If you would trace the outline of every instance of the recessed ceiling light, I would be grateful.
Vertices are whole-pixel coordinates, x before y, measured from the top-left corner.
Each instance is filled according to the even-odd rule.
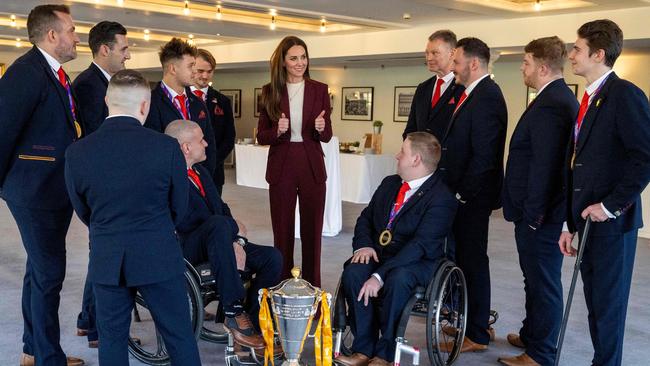
[[[322,33],[326,32],[326,22],[325,18],[323,18],[321,19],[320,32]]]
[[[537,11],[541,11],[542,6],[541,1],[542,0],[536,0],[535,4],[534,5],[534,10]]]
[[[222,18],[222,16],[221,5],[217,5],[216,19],[221,20]]]
[[[186,0],[184,2],[184,7],[183,11],[184,15],[188,16],[190,13],[189,2],[190,1]]]
[[[403,19],[406,20],[410,20],[411,18],[411,14],[409,13],[403,13]]]
[[[272,16],[271,18],[271,22],[269,26],[269,27],[271,30],[275,30],[276,28],[276,23],[275,16]]]

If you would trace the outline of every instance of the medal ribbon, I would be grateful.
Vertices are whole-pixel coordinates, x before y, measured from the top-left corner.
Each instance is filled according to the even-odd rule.
[[[270,360],[272,366],[274,366],[273,352],[274,344],[274,335],[273,324],[270,311],[268,302],[268,298],[269,294],[267,289],[262,289],[262,295],[260,301],[259,322],[262,335],[265,342],[264,366],[268,366],[268,360]]]
[[[332,336],[330,310],[328,300],[328,294],[324,291],[321,296],[321,304],[320,319],[318,319],[317,326],[314,336],[314,345],[316,366],[332,366]],[[321,337],[322,339],[322,345],[321,342]]]
[[[78,121],[77,120],[76,114],[76,110],[69,82],[66,75],[66,81],[64,87],[66,91],[68,98],[70,110],[73,118],[75,129],[77,134],[77,138],[80,138],[82,133],[81,128]]]

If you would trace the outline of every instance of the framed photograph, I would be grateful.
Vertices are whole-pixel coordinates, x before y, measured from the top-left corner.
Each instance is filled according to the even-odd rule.
[[[577,99],[578,97],[578,84],[567,84],[567,85],[572,91],[576,97]]]
[[[230,99],[231,104],[234,118],[241,118],[241,93],[242,93],[241,89],[223,89],[219,91]]]
[[[371,121],[373,117],[373,97],[374,87],[342,87],[342,107],[341,120]]]
[[[527,86],[526,99],[526,106],[527,108],[530,104],[535,98],[537,94],[537,93],[536,89],[528,87]]]
[[[254,91],[254,115],[255,117],[259,117],[260,113],[260,106],[262,103],[262,88],[255,88]]]
[[[398,122],[407,122],[410,112],[411,106],[417,86],[396,86],[394,89],[394,112],[393,121]]]
[[[2,77],[5,72],[6,68],[6,65],[4,63],[0,63],[0,78]]]

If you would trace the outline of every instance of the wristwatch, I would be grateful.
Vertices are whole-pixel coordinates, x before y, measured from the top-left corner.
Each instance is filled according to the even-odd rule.
[[[238,237],[235,242],[235,243],[239,245],[243,248],[247,245],[247,241],[246,239],[242,237]]]

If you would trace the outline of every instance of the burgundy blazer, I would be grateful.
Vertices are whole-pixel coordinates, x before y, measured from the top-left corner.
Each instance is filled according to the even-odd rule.
[[[303,142],[313,175],[316,182],[321,183],[325,182],[327,177],[324,162],[324,154],[320,142],[329,142],[332,136],[330,99],[328,93],[328,86],[317,81],[305,78],[304,96],[302,122],[302,134]],[[288,155],[290,139],[290,128],[284,133],[279,136],[277,135],[278,121],[270,119],[264,107],[260,105],[260,114],[258,122],[257,141],[263,145],[270,145],[266,174],[266,180],[270,185],[278,182],[285,168],[291,162]],[[280,109],[290,121],[291,120],[288,93],[285,86],[282,92]],[[315,130],[315,120],[324,109],[325,129],[321,134]],[[264,92],[271,86],[267,83],[264,87]]]

